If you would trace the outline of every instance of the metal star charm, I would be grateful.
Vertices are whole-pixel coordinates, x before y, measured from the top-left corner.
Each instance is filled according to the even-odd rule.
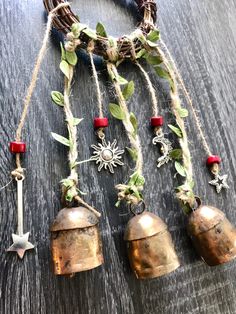
[[[7,250],[8,252],[13,251],[11,252],[16,252],[21,259],[23,258],[26,250],[29,250],[34,248],[34,245],[28,241],[29,236],[29,232],[26,233],[22,235],[12,234],[13,243]]]
[[[173,149],[172,145],[168,138],[165,138],[163,134],[161,133],[159,136],[157,133],[157,136],[153,138],[152,143],[154,144],[152,145],[160,144],[161,146],[161,152],[162,156],[157,159],[157,166],[158,168],[167,163],[171,160],[170,153]]]
[[[218,193],[220,193],[223,188],[226,189],[230,188],[229,187],[226,181],[228,177],[227,173],[226,175],[222,175],[222,176],[218,174],[216,174],[214,179],[209,182],[209,184],[215,186],[217,194]]]

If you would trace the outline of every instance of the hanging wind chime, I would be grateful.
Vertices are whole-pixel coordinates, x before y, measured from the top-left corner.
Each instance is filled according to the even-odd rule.
[[[26,145],[21,139],[21,135],[41,63],[46,50],[46,46],[52,26],[65,34],[65,42],[61,46],[61,59],[59,67],[64,76],[64,92],[53,91],[51,95],[53,102],[60,106],[64,112],[68,134],[68,138],[52,132],[55,140],[68,147],[68,156],[69,176],[61,181],[62,191],[62,203],[66,205],[58,214],[50,229],[51,233],[51,247],[55,275],[68,275],[95,268],[103,263],[102,246],[98,225],[100,213],[84,201],[78,185],[78,168],[81,163],[93,161],[98,165],[98,171],[107,170],[111,173],[119,166],[124,166],[122,159],[125,150],[118,148],[116,139],[111,142],[106,140],[105,130],[108,126],[108,118],[103,115],[103,101],[93,55],[102,57],[116,94],[116,103],[109,104],[109,110],[112,116],[121,121],[131,145],[127,150],[134,163],[134,170],[125,182],[117,185],[118,196],[117,207],[123,202],[127,204],[133,217],[129,220],[124,235],[131,267],[137,278],[141,279],[158,277],[174,271],[180,265],[166,224],[149,210],[144,199],[143,159],[138,124],[138,113],[129,112],[128,103],[135,90],[134,81],[129,82],[120,75],[117,68],[124,60],[129,60],[135,64],[145,80],[150,97],[153,116],[149,118],[154,135],[152,143],[160,148],[160,155],[157,160],[157,168],[162,167],[169,162],[173,162],[177,172],[185,181],[176,188],[176,194],[185,214],[189,216],[188,231],[199,254],[208,265],[216,265],[230,261],[236,256],[236,230],[226,218],[222,211],[210,206],[202,205],[200,198],[195,195],[193,190],[194,186],[191,158],[185,126],[188,110],[182,107],[179,95],[179,86],[183,91],[196,123],[203,145],[208,157],[206,163],[214,177],[209,183],[216,187],[216,193],[228,188],[227,175],[220,175],[220,157],[211,153],[191,99],[187,91],[182,78],[168,49],[160,37],[159,31],[155,25],[156,17],[156,3],[151,0],[134,0],[142,19],[137,29],[130,34],[122,36],[118,39],[108,35],[103,25],[98,23],[95,31],[80,22],[79,18],[71,11],[69,3],[62,0],[44,0],[45,7],[49,15],[44,40],[33,73],[31,82],[26,95],[22,116],[16,134],[16,140],[10,144],[10,151],[16,155],[16,168],[12,173],[17,183],[18,233],[13,235],[13,244],[7,251],[16,251],[21,259],[26,251],[35,247],[28,241],[29,233],[23,233],[23,183],[25,172],[21,165],[21,154],[25,153]],[[78,145],[77,127],[83,120],[73,116],[70,96],[75,68],[78,58],[76,52],[80,48],[88,53],[96,88],[98,113],[93,122],[99,144],[92,144],[93,152],[89,160],[78,161]],[[176,125],[166,125],[178,138],[180,147],[175,148],[163,131],[167,129],[163,116],[159,115],[159,107],[155,89],[143,65],[144,61],[152,66],[158,76],[168,82],[170,87],[170,107],[175,119]]]

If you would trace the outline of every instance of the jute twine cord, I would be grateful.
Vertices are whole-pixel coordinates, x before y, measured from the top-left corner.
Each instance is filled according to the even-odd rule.
[[[193,172],[192,167],[191,156],[189,147],[188,143],[188,139],[184,122],[179,113],[181,108],[181,103],[179,95],[177,83],[175,73],[171,66],[170,65],[168,60],[162,50],[158,47],[156,48],[158,53],[162,58],[163,62],[165,65],[173,82],[173,86],[170,96],[171,94],[171,107],[176,119],[176,122],[182,132],[182,136],[179,140],[180,146],[182,150],[182,154],[184,169],[185,169],[186,177],[185,182],[186,186],[191,186],[193,181]],[[187,201],[189,205],[193,207],[195,204],[195,198],[191,197],[187,200]]]
[[[191,109],[197,128],[199,132],[200,138],[201,138],[203,147],[207,155],[212,155],[210,148],[206,140],[204,133],[202,129],[200,120],[198,116],[189,93],[187,90],[187,89],[180,73],[172,56],[168,48],[162,39],[160,39],[160,42],[167,54],[172,66],[176,76],[176,78],[178,81],[182,89],[186,99]]]
[[[136,171],[140,174],[142,174],[143,164],[143,159],[141,145],[140,139],[138,135],[133,136],[133,126],[131,122],[130,121],[130,114],[124,97],[119,83],[113,79],[113,83],[119,103],[120,106],[125,115],[125,119],[122,120],[124,126],[129,140],[132,148],[136,150],[137,154],[137,157],[135,167],[135,171]],[[116,66],[113,63],[109,62],[107,64],[108,71],[112,71],[117,77],[118,73]]]
[[[94,42],[92,41],[91,41],[88,46],[87,50],[89,55],[90,61],[92,67],[92,71],[94,80],[96,87],[97,97],[99,113],[99,117],[102,118],[103,118],[103,111],[102,96],[100,87],[99,83],[98,76],[94,62],[93,55],[94,46]]]
[[[53,20],[56,16],[56,12],[60,9],[67,7],[70,3],[59,3],[54,9],[49,12],[48,19],[44,36],[41,48],[37,57],[34,67],[30,83],[26,93],[26,96],[23,103],[23,109],[22,113],[16,132],[15,140],[17,141],[21,141],[22,130],[24,126],[28,111],[33,92],[35,88],[41,64],[46,53],[47,45],[47,44],[52,26]],[[19,179],[23,178],[24,169],[23,169],[21,165],[20,155],[18,152],[16,155],[16,169],[11,172],[12,176],[16,177]]]
[[[78,157],[77,134],[77,128],[73,123],[74,118],[73,115],[71,108],[70,99],[70,93],[72,80],[73,78],[74,70],[73,66],[69,66],[69,77],[68,79],[65,75],[64,84],[64,106],[63,106],[66,119],[67,123],[67,125],[70,141],[72,144],[69,149],[68,157],[70,168],[70,174],[68,178],[68,179],[73,181],[74,183],[73,187],[70,187],[71,192],[75,195],[74,198],[77,202],[82,204],[95,214],[98,217],[102,216],[101,215],[98,211],[85,202],[78,194],[77,190],[78,180],[78,173],[76,169],[76,166],[74,166],[76,162]]]
[[[153,117],[158,115],[158,101],[157,99],[155,90],[148,74],[145,70],[141,65],[139,62],[134,63],[138,66],[143,75],[145,79],[147,84],[148,90],[151,96],[152,106]]]

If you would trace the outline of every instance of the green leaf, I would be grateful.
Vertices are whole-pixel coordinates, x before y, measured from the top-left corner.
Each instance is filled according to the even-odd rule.
[[[130,115],[130,121],[134,129],[134,135],[136,135],[137,134],[138,124],[136,117],[134,114],[134,113],[131,112]]]
[[[133,95],[134,91],[134,82],[132,81],[130,81],[124,88],[122,92],[123,95],[126,100],[130,98]]]
[[[145,50],[144,48],[140,50],[136,55],[136,59],[138,59],[142,57],[145,57],[146,52],[147,54],[146,48]]]
[[[66,59],[68,63],[74,66],[77,64],[77,60],[78,60],[76,52],[72,52],[66,51],[65,56],[66,54]]]
[[[83,118],[79,119],[81,118],[73,118],[73,125],[76,126],[83,120]]]
[[[66,138],[58,134],[51,132],[51,134],[55,140],[59,142],[64,145],[69,147],[70,145],[70,141]]]
[[[160,77],[164,79],[167,79],[169,82],[171,88],[173,91],[174,85],[174,83],[171,77],[170,76],[169,72],[163,68],[159,66],[155,66],[154,68],[156,72],[156,74]]]
[[[69,64],[64,60],[62,60],[60,64],[60,69],[67,78],[70,79],[70,71]]]
[[[61,41],[60,43],[61,53],[61,60],[65,60],[66,56],[65,54],[65,50],[63,45]]]
[[[66,194],[66,201],[71,202],[76,195],[77,195],[77,191],[74,189],[69,189]]]
[[[96,30],[97,34],[103,37],[107,37],[107,35],[104,25],[102,23],[98,22],[96,28]]]
[[[177,161],[175,161],[175,168],[178,173],[179,174],[184,177],[186,176],[186,172],[183,166]]]
[[[109,46],[112,47],[116,47],[117,45],[116,39],[114,37],[110,36],[108,38]]]
[[[169,80],[170,78],[170,76],[168,72],[163,68],[159,66],[156,66],[155,69],[156,72],[159,77]]]
[[[95,40],[97,40],[97,36],[95,32],[92,30],[88,28],[86,28],[82,30],[83,32],[84,33],[91,38]]]
[[[78,38],[81,32],[82,31],[87,28],[87,25],[80,23],[76,23],[72,24],[71,30],[76,38]]]
[[[157,47],[158,45],[158,44],[153,42],[149,40],[146,41],[149,46],[152,47]]]
[[[64,98],[63,94],[57,91],[52,91],[51,93],[51,97],[54,103],[60,106],[64,106]]]
[[[158,65],[162,63],[163,61],[161,57],[160,56],[148,54],[146,57],[147,62],[152,65]]]
[[[117,118],[115,119],[123,120],[125,119],[125,115],[120,106],[116,104],[112,103],[110,103],[109,106],[109,110],[113,117]]]
[[[170,157],[173,159],[178,160],[182,159],[182,149],[174,149],[170,151]]]
[[[71,31],[72,31],[74,35],[78,35],[77,34],[79,30],[79,23],[73,23],[71,27]]]
[[[139,175],[137,171],[133,173],[130,177],[128,184],[130,186],[135,185],[136,179],[137,179]]]
[[[121,202],[119,199],[115,204],[115,207],[119,207]]]
[[[120,85],[124,85],[129,83],[128,82],[126,79],[119,75],[117,75],[116,74],[115,79]]]
[[[71,179],[67,179],[69,178],[61,180],[61,182],[65,187],[69,188],[73,186],[74,185],[74,181]]]
[[[144,177],[141,175],[140,175],[137,171],[133,173],[130,177],[130,179],[128,183],[128,184],[130,187],[131,185],[133,190],[133,186],[142,186],[144,185],[145,181]]]
[[[148,40],[152,42],[157,42],[155,41],[159,40],[160,36],[160,34],[159,30],[155,29],[153,30],[152,30],[148,33],[147,37],[147,41]]]
[[[140,195],[139,191],[135,185],[134,184],[131,188],[132,190],[132,194],[138,199],[140,199]]]
[[[168,126],[178,137],[182,138],[182,132],[179,128],[174,126],[170,124],[168,124]]]
[[[136,180],[135,185],[138,186],[143,186],[145,183],[145,178],[141,175],[139,175]]]
[[[184,118],[188,116],[188,110],[184,108],[180,108],[179,107],[178,112],[181,118]]]
[[[127,147],[126,148],[130,155],[133,160],[136,161],[137,159],[137,151],[134,149]]]

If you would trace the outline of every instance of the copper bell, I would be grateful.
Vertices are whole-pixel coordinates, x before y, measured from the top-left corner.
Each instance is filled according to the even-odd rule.
[[[158,277],[164,275],[173,271],[180,266],[180,264],[173,245],[170,233],[167,229],[167,225],[158,217],[150,212],[144,211],[144,212],[135,216],[129,221],[125,231],[124,240],[127,241],[128,255],[131,267],[138,279],[145,279]]]
[[[216,208],[210,206],[202,205],[192,212],[189,218],[188,227],[188,231],[196,249],[204,261],[210,266],[214,266],[225,263],[230,261],[236,257],[236,230],[234,227],[225,216],[223,212]]]
[[[85,207],[75,207],[71,208],[65,208],[60,211],[57,216],[50,229],[51,233],[51,247],[54,269],[54,273],[57,275],[71,275],[76,272],[84,271],[95,268],[103,263],[102,245],[99,230],[97,225],[98,223],[98,219],[95,214]]]

